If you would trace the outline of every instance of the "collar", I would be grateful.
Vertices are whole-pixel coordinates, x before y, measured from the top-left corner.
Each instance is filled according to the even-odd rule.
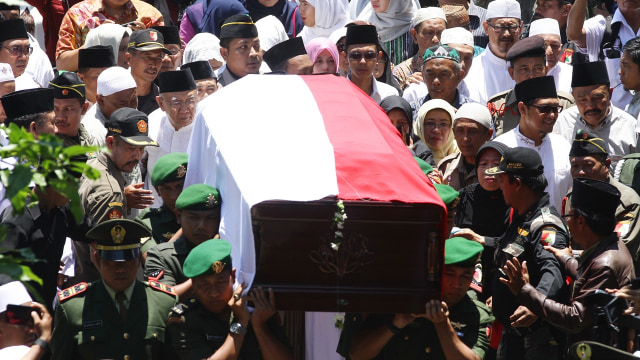
[[[515,104],[513,103],[517,104],[517,101],[515,91],[514,89],[511,89],[507,95],[505,99],[505,104],[510,105]],[[519,112],[516,104],[515,110]]]
[[[542,146],[547,141],[548,137],[549,136],[544,136],[540,145],[538,146],[535,145],[535,141],[530,139],[524,135],[520,132],[519,123],[514,130],[516,135],[517,139],[534,148],[538,148]]]
[[[96,108],[96,117],[102,124],[104,126],[108,120],[108,119],[98,104],[95,104]]]
[[[175,250],[178,255],[187,255],[193,247],[187,240],[184,236],[184,235],[175,240],[174,245]]]
[[[485,58],[493,64],[499,66],[503,67],[506,70],[508,66],[508,61],[504,59],[502,59],[498,57],[491,51],[490,44],[488,44],[483,54],[486,54]]]
[[[453,103],[451,104],[455,109],[459,109],[462,104],[463,104],[462,99],[463,101],[463,98],[458,89],[456,87],[456,95],[455,95]],[[429,93],[424,99],[420,105],[424,104],[428,101],[432,99]],[[464,104],[465,103],[470,102],[465,100]]]
[[[617,235],[618,234],[614,233],[610,235],[603,238],[589,248],[584,250],[578,259],[579,268],[588,261],[592,256],[596,254],[598,249],[607,245],[612,242],[617,241]]]
[[[633,34],[633,30],[622,13],[621,13],[619,9],[616,9],[612,18],[611,23],[615,23],[619,22],[622,23],[622,26],[628,28]],[[637,35],[639,34],[634,34]]]
[[[135,279],[130,286],[126,289],[125,288],[124,293],[126,297],[127,302],[130,303],[132,297],[133,291],[137,281]],[[116,293],[116,291],[105,283],[104,280],[101,280],[107,292],[114,303],[116,303],[115,297]]]
[[[372,84],[372,88],[373,90],[371,94],[367,94],[372,98],[373,98],[375,94],[379,93],[378,92],[378,88],[377,83],[378,82],[372,74],[371,76],[373,81]],[[348,80],[351,81],[350,74],[348,74],[347,77]],[[356,84],[352,82],[354,85]]]
[[[537,210],[541,208],[550,204],[550,197],[548,193],[544,192],[542,196],[522,215],[517,216],[526,219],[524,220],[529,219],[537,213]]]
[[[578,111],[579,117],[579,119],[587,128],[596,130],[598,129],[602,129],[606,127],[611,123],[612,119],[613,110],[613,106],[614,105],[610,104],[609,109],[609,113],[604,119],[595,129],[585,121]]]

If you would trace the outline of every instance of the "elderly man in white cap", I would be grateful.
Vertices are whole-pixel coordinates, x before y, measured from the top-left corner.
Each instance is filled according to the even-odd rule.
[[[486,19],[483,24],[485,31],[489,37],[489,44],[484,52],[480,55],[475,60],[466,78],[468,83],[474,84],[470,89],[470,98],[480,103],[486,103],[491,96],[500,92],[513,88],[516,84],[510,76],[508,70],[507,52],[519,39],[522,29],[522,25],[520,4],[514,0],[495,0],[488,5]]]
[[[15,91],[15,78],[12,70],[10,65],[6,63],[0,63],[0,97],[1,97]],[[7,117],[0,101],[0,123],[3,123]]]
[[[0,359],[40,359],[47,351],[52,332],[52,318],[45,306],[34,302],[21,282],[14,281],[0,286]]]
[[[117,66],[114,66],[103,71],[99,76],[97,82],[97,89],[96,102],[86,113],[81,122],[89,133],[94,137],[99,145],[105,145],[107,132],[105,123],[114,111],[122,107],[126,107],[137,108],[137,95],[136,82],[128,70]]]
[[[475,161],[478,149],[486,142],[491,139],[493,131],[491,128],[491,115],[486,106],[476,103],[466,103],[461,106],[456,113],[453,122],[453,133],[460,152],[447,156],[440,161],[438,165],[438,169],[443,175],[444,182],[455,189],[458,190],[464,187],[478,182]]]
[[[529,37],[535,36],[539,36],[543,38],[545,42],[546,62],[548,76],[553,76],[557,90],[565,92],[571,92],[572,66],[559,61],[563,51],[563,44],[561,40],[561,35],[559,25],[557,20],[548,18],[543,18],[532,22],[529,29]]]
[[[447,27],[446,17],[444,11],[438,7],[426,7],[418,10],[412,20],[413,27],[411,31],[414,43],[418,45],[418,52],[412,57],[397,65],[393,70],[393,74],[403,90],[412,83],[418,83],[422,82],[422,75],[421,73],[424,53],[427,49],[440,43],[441,34]]]

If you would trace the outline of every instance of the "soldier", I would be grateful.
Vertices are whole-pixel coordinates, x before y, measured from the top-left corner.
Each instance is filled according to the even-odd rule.
[[[260,288],[252,290],[250,296],[241,296],[243,289],[241,285],[233,290],[236,269],[232,267],[231,246],[226,240],[213,239],[204,242],[194,248],[184,262],[184,274],[193,281],[194,297],[179,304],[170,311],[168,333],[178,359],[185,360],[212,358],[269,359],[285,360],[293,359],[293,353],[287,343],[283,330],[278,324],[278,316],[276,311],[273,292],[269,290],[268,295]],[[254,313],[248,313],[247,300],[252,301],[255,307]]]
[[[188,155],[184,153],[171,153],[161,157],[156,164],[151,175],[151,181],[157,192],[163,200],[163,205],[158,208],[148,208],[142,211],[135,220],[146,225],[152,232],[152,238],[143,242],[141,246],[141,252],[144,254],[149,249],[155,245],[169,241],[180,228],[175,213],[175,208],[176,200],[182,191],[187,170]]]
[[[56,135],[64,141],[64,146],[80,145],[84,145],[88,146],[97,145],[97,142],[81,123],[82,117],[86,112],[90,103],[86,101],[85,90],[85,85],[75,73],[68,72],[64,72],[55,77],[49,84],[49,87],[53,89],[55,120],[57,131]]]
[[[161,244],[150,249],[147,254],[144,273],[146,277],[156,279],[175,287],[176,292],[183,299],[187,293],[191,294],[192,281],[183,273],[183,265],[187,256],[194,247],[218,234],[221,212],[221,200],[218,190],[210,185],[202,184],[195,184],[183,190],[176,200],[175,207],[177,218],[182,230],[182,234],[177,240]]]
[[[414,359],[423,358],[427,353],[429,359],[482,359],[489,346],[487,335],[487,327],[494,319],[489,309],[483,304],[470,298],[467,294],[474,272],[475,266],[484,247],[460,237],[445,240],[445,265],[443,273],[443,300],[430,300],[425,307],[426,313],[421,315],[407,314],[372,314],[367,316],[359,326],[359,315],[347,314],[345,327],[341,336],[341,343],[348,346],[349,338],[353,333],[349,354],[352,359]],[[344,347],[338,350],[345,356],[347,351]]]
[[[148,230],[142,225],[130,220],[107,220],[87,232],[87,237],[93,240],[92,253],[102,280],[89,283],[80,283],[58,293],[60,303],[56,310],[51,346],[53,359],[161,359],[166,354],[165,333],[168,312],[176,303],[176,294],[172,287],[153,281],[145,283],[136,280],[137,269],[140,264],[140,239],[151,235]]]

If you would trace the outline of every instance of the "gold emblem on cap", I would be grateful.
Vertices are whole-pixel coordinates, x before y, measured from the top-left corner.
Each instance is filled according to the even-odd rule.
[[[147,124],[145,120],[140,120],[137,124],[138,131],[142,133],[146,133],[147,131]]]
[[[61,91],[62,95],[66,95],[64,96],[68,95],[69,91],[66,89],[64,89]]]
[[[576,355],[577,353],[579,359],[591,360],[591,349],[589,345],[584,343],[580,343],[576,348]]]
[[[180,178],[184,177],[186,174],[187,170],[185,166],[184,165],[180,165],[177,169],[177,177]]]
[[[220,261],[217,261],[212,264],[212,270],[217,274],[218,274],[223,271],[224,268],[226,264]]]
[[[207,201],[206,206],[208,207],[212,207],[216,205],[218,203],[214,195],[210,193],[207,198]]]
[[[582,135],[583,140],[586,140],[588,137],[588,133],[584,132]]]
[[[126,234],[126,230],[120,225],[115,225],[111,230],[111,236],[113,241],[117,244],[119,244],[123,242]]]

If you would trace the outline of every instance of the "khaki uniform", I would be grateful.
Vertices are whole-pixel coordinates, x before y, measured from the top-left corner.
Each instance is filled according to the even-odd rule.
[[[123,218],[126,213],[126,199],[124,191],[125,184],[125,180],[120,170],[118,170],[112,161],[104,153],[100,153],[96,158],[88,161],[87,164],[93,166],[101,173],[101,177],[95,180],[90,180],[84,177],[81,180],[79,192],[84,212],[94,223],[99,223],[111,219]]]
[[[517,126],[520,120],[520,114],[517,106],[518,102],[516,100],[515,91],[512,89],[497,94],[488,99],[487,106],[493,116],[494,138],[513,129]],[[562,91],[558,91],[559,105],[565,110],[575,105],[575,101],[571,94]]]
[[[170,240],[180,227],[180,226],[177,222],[176,214],[169,210],[164,205],[159,208],[146,208],[136,217],[136,221],[145,225],[152,231],[152,238],[143,242],[141,248],[141,252],[145,252],[157,244],[165,243]]]
[[[444,183],[450,186],[456,190],[460,190],[464,187],[478,182],[475,166],[471,166],[471,170],[469,171],[466,166],[461,153],[457,152],[458,153],[450,154],[441,160],[438,165],[438,170],[443,173],[443,177]]]

